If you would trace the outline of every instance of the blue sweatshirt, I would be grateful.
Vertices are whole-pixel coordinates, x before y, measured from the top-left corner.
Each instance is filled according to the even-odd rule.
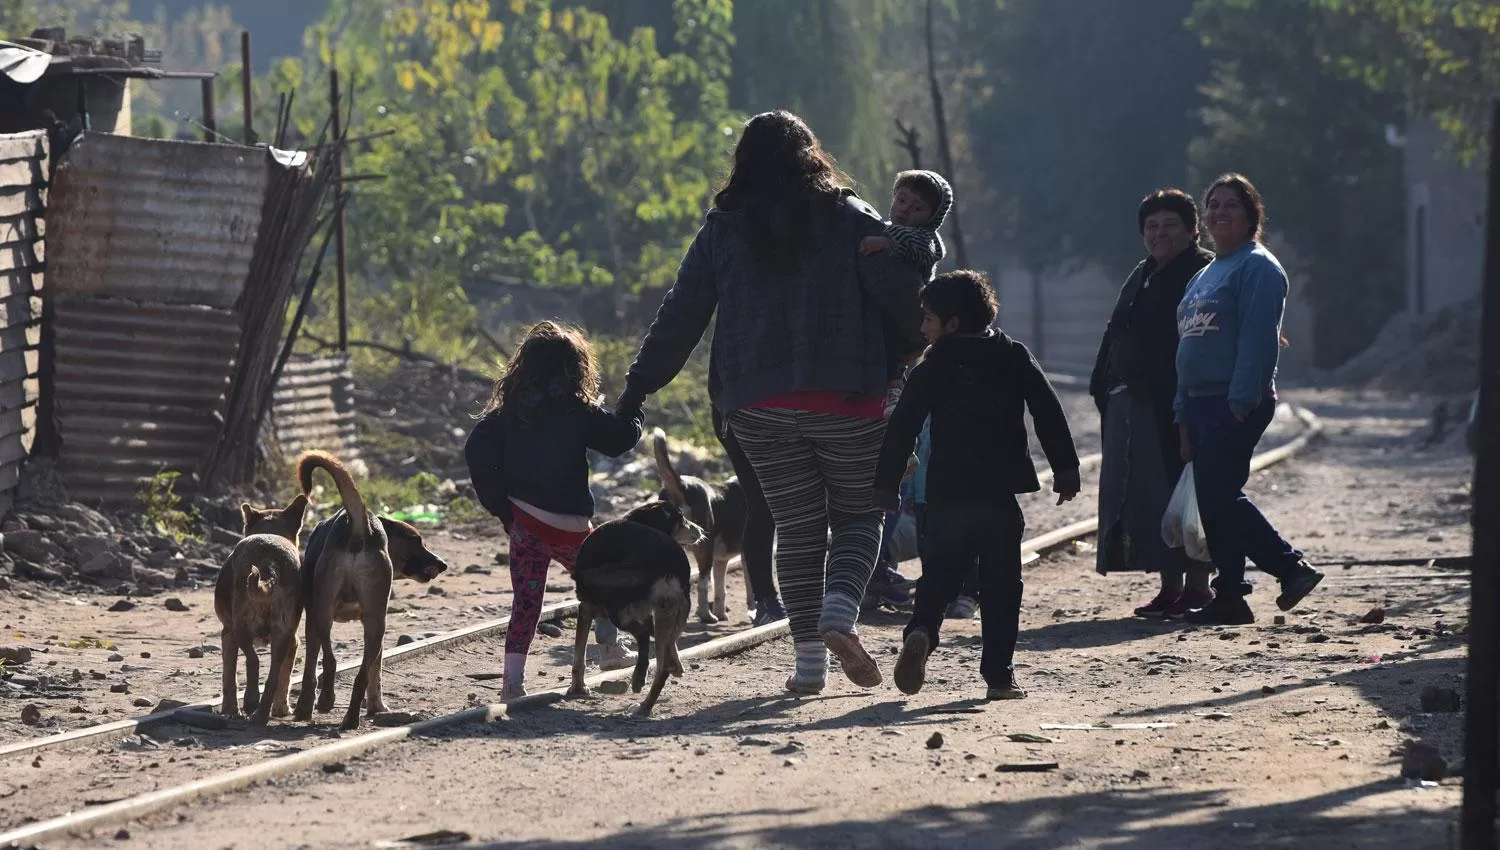
[[[1179,344],[1176,357],[1178,384],[1174,407],[1179,423],[1187,396],[1227,395],[1231,412],[1245,417],[1273,390],[1280,345],[1280,330],[1289,281],[1279,261],[1261,244],[1250,242],[1228,255],[1219,256],[1199,272],[1189,284],[1177,310]]]

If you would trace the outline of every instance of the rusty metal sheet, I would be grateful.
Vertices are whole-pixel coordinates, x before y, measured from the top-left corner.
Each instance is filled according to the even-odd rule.
[[[73,145],[59,165],[48,203],[48,282],[61,294],[106,296],[140,303],[193,304],[232,309],[243,290],[253,256],[269,174],[264,153],[258,149],[86,133]]]
[[[0,136],[0,510],[9,510],[24,462],[35,439],[40,335],[43,245],[48,147],[44,131]]]
[[[56,298],[54,316],[56,364],[53,395],[61,445],[59,471],[71,499],[91,504],[127,504],[162,470],[182,472],[177,489],[191,493],[199,463],[217,438],[240,337],[237,317],[230,310],[194,305],[142,305],[123,300],[64,295]]]
[[[359,456],[355,424],[355,411],[352,393],[353,382],[347,354],[322,357],[295,356],[288,361],[275,390],[271,414],[277,440],[284,457],[291,458],[308,449],[321,449],[332,452],[348,463]]]

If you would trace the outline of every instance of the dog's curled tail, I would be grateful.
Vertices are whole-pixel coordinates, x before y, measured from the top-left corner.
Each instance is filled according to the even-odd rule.
[[[673,467],[668,449],[666,435],[662,428],[656,426],[652,433],[652,439],[653,451],[663,488],[667,491],[670,501],[679,506],[685,505],[685,496],[681,480]]]
[[[370,531],[368,510],[349,472],[334,456],[324,451],[312,450],[303,453],[299,458],[297,466],[298,481],[304,495],[311,495],[313,471],[322,468],[333,478],[350,521],[350,551],[358,551]]]
[[[276,577],[274,572],[270,572],[267,577],[263,577],[259,566],[251,566],[248,571],[246,581],[248,593],[253,597],[268,597],[274,589],[276,584]]]

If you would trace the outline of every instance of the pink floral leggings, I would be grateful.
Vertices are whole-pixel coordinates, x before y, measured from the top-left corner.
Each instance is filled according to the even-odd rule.
[[[506,655],[526,654],[534,637],[543,604],[550,561],[557,560],[570,574],[576,561],[579,546],[559,546],[543,541],[518,522],[512,524],[510,535],[510,571],[513,594],[511,616],[506,638]]]

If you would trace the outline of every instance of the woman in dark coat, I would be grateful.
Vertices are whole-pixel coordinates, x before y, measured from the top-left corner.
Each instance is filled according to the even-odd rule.
[[[1168,549],[1159,530],[1170,495],[1183,469],[1179,431],[1174,422],[1173,404],[1177,381],[1175,362],[1177,345],[1176,309],[1188,283],[1214,256],[1198,246],[1198,211],[1191,196],[1177,189],[1162,189],[1144,198],[1138,209],[1138,226],[1149,254],[1126,279],[1100,345],[1089,388],[1103,419],[1103,459],[1099,497],[1099,544],[1096,567],[1100,573],[1136,570],[1160,573],[1159,595],[1134,612],[1143,617],[1176,617],[1210,602],[1210,565],[1191,561],[1182,549]]]

